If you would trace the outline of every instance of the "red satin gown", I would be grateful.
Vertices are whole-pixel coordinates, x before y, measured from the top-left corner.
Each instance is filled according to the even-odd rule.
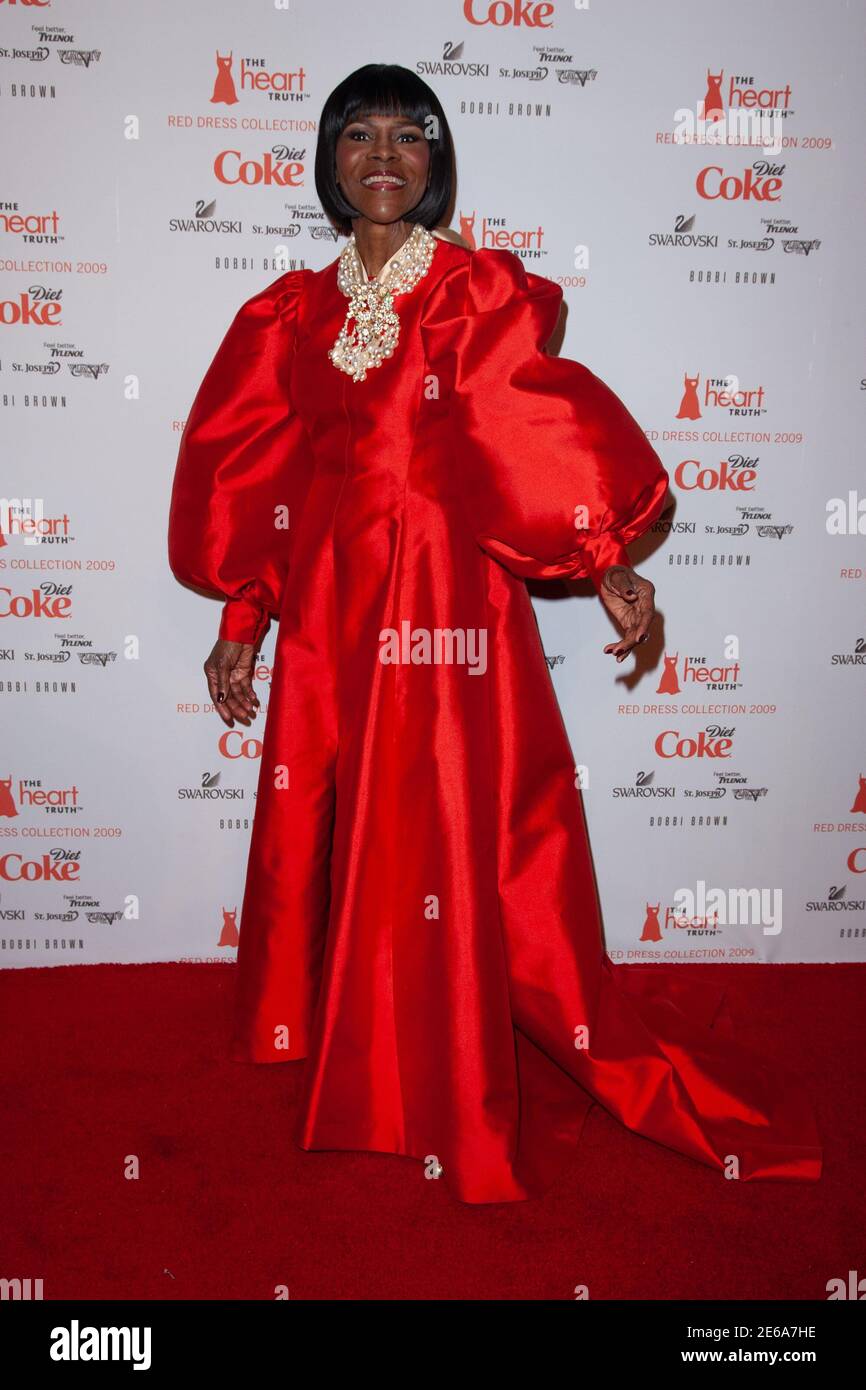
[[[284,274],[239,309],[198,391],[182,437],[170,510],[169,561],[179,580],[225,599],[220,636],[257,645],[273,616],[279,623],[242,909],[232,1059],[259,1064],[306,1058],[294,1139],[303,1150],[378,1150],[425,1161],[464,1203],[514,1201],[541,1194],[569,1159],[593,1101],[641,1135],[721,1171],[734,1154],[742,1179],[818,1179],[822,1156],[810,1104],[795,1083],[708,1028],[714,1002],[674,983],[636,990],[605,954],[582,802],[569,745],[524,579],[599,577],[661,513],[669,478],[641,429],[618,397],[584,365],[545,355],[563,293],[508,251],[467,248],[439,239],[428,273],[395,303],[402,324],[395,354],[356,383],[327,358],[348,310],[332,264]],[[417,630],[472,630],[476,657],[486,631],[486,668],[477,660],[385,660],[382,634],[406,623],[414,651]],[[274,527],[275,510],[285,506],[290,525]]]

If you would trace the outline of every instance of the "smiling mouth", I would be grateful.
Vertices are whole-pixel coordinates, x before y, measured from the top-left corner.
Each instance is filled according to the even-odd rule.
[[[374,173],[368,175],[361,179],[361,184],[366,187],[373,188],[391,188],[396,189],[405,187],[407,180],[395,175],[382,173]]]

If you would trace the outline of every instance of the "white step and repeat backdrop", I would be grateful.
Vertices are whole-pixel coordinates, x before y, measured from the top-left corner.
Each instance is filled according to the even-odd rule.
[[[600,650],[615,634],[596,599],[533,594],[546,653],[574,748],[596,859],[608,949],[615,960],[846,961],[866,956],[866,471],[864,467],[862,92],[864,5],[843,0],[659,0],[404,0],[147,0],[0,0],[0,389],[3,423],[0,530],[0,965],[234,958],[262,729],[227,731],[208,705],[201,665],[216,635],[219,606],[178,586],[166,565],[166,518],[177,445],[194,392],[236,308],[287,268],[326,266],[340,250],[317,202],[312,174],[318,117],[329,90],[365,61],[401,62],[434,86],[454,127],[460,180],[452,225],[473,245],[512,247],[531,269],[563,285],[569,312],[562,353],[587,364],[623,396],[672,474],[672,509],[631,555],[655,586],[663,621],[636,669],[618,667]],[[266,706],[276,625],[262,647],[257,689]]]

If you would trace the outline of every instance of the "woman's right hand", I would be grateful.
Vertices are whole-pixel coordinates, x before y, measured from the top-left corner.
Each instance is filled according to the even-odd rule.
[[[248,727],[259,707],[259,701],[252,687],[252,676],[255,654],[254,645],[218,639],[204,664],[210,695],[216,710],[226,725],[233,727],[235,718]]]

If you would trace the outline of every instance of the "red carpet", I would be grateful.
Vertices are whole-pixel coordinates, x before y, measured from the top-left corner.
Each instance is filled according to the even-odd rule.
[[[43,1278],[45,1299],[273,1299],[275,1285],[287,1285],[291,1299],[572,1299],[575,1285],[587,1284],[591,1299],[826,1299],[826,1280],[864,1269],[864,1077],[866,1058],[862,965],[676,967],[676,972],[727,987],[727,999],[718,1025],[770,1061],[796,1073],[815,1100],[826,1157],[819,1183],[727,1183],[712,1170],[631,1134],[596,1106],[590,1113],[572,1166],[541,1201],[475,1207],[458,1203],[414,1161],[386,1155],[300,1152],[288,1137],[302,1063],[252,1067],[226,1061],[234,967],[166,964],[0,971],[3,1067],[0,1172],[5,1196],[0,1277]],[[130,1154],[140,1160],[139,1180],[123,1177]]]

